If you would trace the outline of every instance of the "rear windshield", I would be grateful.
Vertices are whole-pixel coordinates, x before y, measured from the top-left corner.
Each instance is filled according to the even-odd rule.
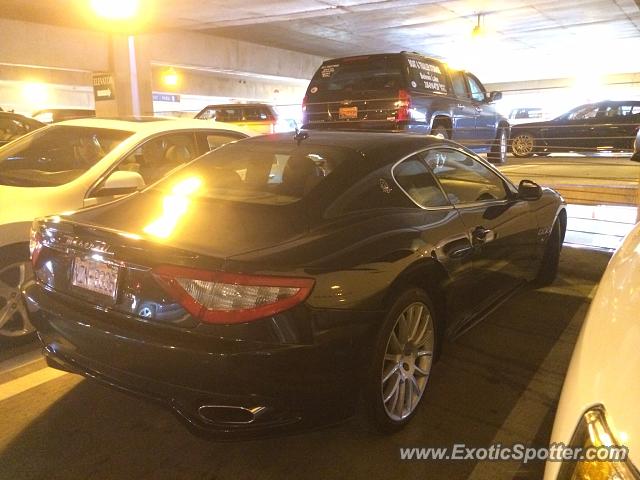
[[[328,177],[346,158],[359,155],[354,151],[332,146],[304,145],[298,146],[292,142],[273,144],[248,144],[241,142],[224,146],[201,157],[175,174],[162,181],[153,188],[166,193],[182,189],[181,184],[195,186],[189,190],[197,197],[202,198],[268,205],[288,205],[305,197]]]
[[[207,107],[197,114],[195,118],[202,119],[210,119],[223,122],[241,122],[264,121],[270,121],[274,120],[274,116],[268,107],[247,105],[241,106],[214,106]]]
[[[36,131],[0,148],[0,184],[24,187],[51,186],[58,186],[74,180],[94,165],[124,140],[133,134],[133,132],[91,127],[53,125]]]
[[[400,57],[363,57],[356,59],[350,59],[339,62],[331,62],[323,64],[312,79],[310,87],[310,93],[326,91],[341,92],[373,90],[397,90],[403,88],[402,62]]]
[[[410,89],[431,93],[448,94],[448,86],[444,66],[437,61],[421,57],[412,57],[395,56],[391,57],[359,57],[337,61],[331,61],[323,64],[316,73],[309,86],[309,95],[320,94],[324,92],[341,92],[348,93],[352,91],[376,91]]]

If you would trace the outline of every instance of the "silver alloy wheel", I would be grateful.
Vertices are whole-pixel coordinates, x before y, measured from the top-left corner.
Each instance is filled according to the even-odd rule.
[[[384,407],[389,418],[398,421],[408,417],[416,408],[424,392],[431,370],[435,340],[432,316],[428,306],[421,302],[415,302],[408,306],[398,317],[388,340],[382,367],[381,393]]]
[[[0,337],[18,337],[26,335],[34,331],[34,327],[30,322],[27,313],[25,303],[21,296],[21,290],[23,285],[33,277],[29,262],[22,261],[13,263],[0,268]]]
[[[527,134],[523,134],[516,136],[513,140],[512,145],[512,149],[515,155],[522,156],[527,156],[533,154],[534,144],[534,140],[532,136]]]

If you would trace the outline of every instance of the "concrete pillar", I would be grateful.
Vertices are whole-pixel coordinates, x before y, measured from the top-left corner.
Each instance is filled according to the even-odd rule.
[[[110,73],[113,81],[109,88],[113,87],[113,99],[100,99],[98,94],[96,98],[96,115],[101,117],[144,116],[153,115],[152,88],[152,75],[150,51],[147,38],[113,34],[110,39],[110,53],[109,57]]]

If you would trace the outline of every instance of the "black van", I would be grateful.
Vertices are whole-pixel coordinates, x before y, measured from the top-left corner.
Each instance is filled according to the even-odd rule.
[[[310,82],[303,103],[303,123],[305,129],[359,129],[394,131],[407,131],[425,134],[440,134],[464,145],[479,153],[487,152],[490,160],[497,162],[505,162],[510,128],[507,119],[498,113],[492,104],[503,96],[498,92],[487,93],[481,82],[471,73],[451,69],[441,61],[410,52],[367,55],[329,60],[323,63]]]

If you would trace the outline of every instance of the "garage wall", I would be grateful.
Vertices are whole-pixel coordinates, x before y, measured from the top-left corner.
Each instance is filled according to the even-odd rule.
[[[179,93],[191,98],[190,110],[200,97],[203,104],[216,97],[243,100],[257,100],[275,103],[299,103],[304,93],[304,86],[323,59],[316,56],[196,33],[169,32],[144,35],[150,48],[150,57],[153,64],[186,67]],[[19,21],[0,19],[0,107],[28,114],[39,108],[50,107],[78,107],[93,108],[91,89],[91,72],[109,70],[109,35],[84,30],[58,27]],[[33,84],[43,85],[45,90],[36,97],[30,94]],[[154,84],[154,91],[162,92],[166,90],[158,79]],[[155,108],[176,107],[162,103]]]

